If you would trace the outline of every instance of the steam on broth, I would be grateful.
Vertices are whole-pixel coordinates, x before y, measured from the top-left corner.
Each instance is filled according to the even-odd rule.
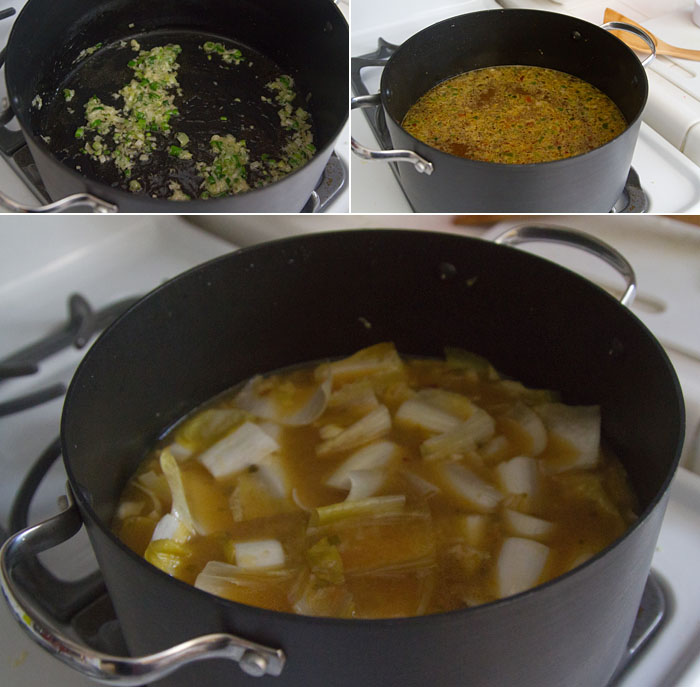
[[[392,343],[381,343],[341,360],[314,364],[252,379],[187,416],[154,448],[125,487],[112,528],[127,545],[165,572],[204,590],[241,603],[305,615],[365,618],[414,616],[474,606],[526,590],[575,567],[619,537],[635,519],[636,501],[622,466],[600,439],[600,408],[562,404],[554,392],[532,389],[500,376],[484,358],[456,349],[447,350],[445,360],[400,357]]]

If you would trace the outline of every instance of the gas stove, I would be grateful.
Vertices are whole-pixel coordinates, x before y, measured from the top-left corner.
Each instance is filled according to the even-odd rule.
[[[454,218],[443,216],[334,217],[311,215],[260,217],[54,217],[50,222],[37,217],[5,217],[0,223],[0,371],[6,375],[0,386],[0,526],[10,529],[9,517],[34,523],[57,512],[57,498],[65,493],[65,474],[55,445],[62,403],[61,392],[96,333],[133,300],[184,269],[242,246],[294,233],[369,226],[407,227],[463,233],[488,239],[513,221],[492,228],[456,224]],[[582,228],[612,243],[633,262],[641,289],[633,308],[662,342],[677,368],[687,403],[688,439],[680,468],[672,486],[670,500],[632,647],[635,654],[613,683],[614,687],[700,687],[700,589],[696,582],[700,553],[696,545],[700,531],[700,368],[700,340],[692,314],[700,297],[696,276],[700,271],[700,229],[662,218],[631,216],[612,218],[546,217],[543,221]],[[85,590],[81,610],[70,609],[64,623],[66,632],[104,651],[124,651],[108,597],[94,578],[95,562],[84,534],[42,555],[42,562],[59,581],[74,581],[88,576],[92,586]],[[55,687],[96,684],[65,667],[31,642],[13,621],[4,603],[0,603],[0,626],[4,640],[0,655],[0,684],[10,687],[41,685],[49,674]],[[564,263],[614,292],[618,287],[613,274],[584,258],[544,248],[546,256]],[[17,492],[33,480],[35,462],[50,466],[30,504],[17,504]],[[19,399],[21,408],[29,405],[28,397],[43,394],[43,403],[20,410],[7,405]],[[50,335],[45,351],[33,344]],[[30,375],[32,358],[39,370]]]
[[[48,204],[51,200],[38,173],[35,163],[15,120],[11,120],[5,125],[0,121],[0,191],[17,204],[17,210],[37,211],[40,206]],[[302,209],[301,213],[341,213],[349,211],[349,171],[348,167],[349,149],[349,122],[346,123],[339,136],[332,154],[316,187]],[[14,19],[7,6],[0,9],[0,47],[5,47]],[[5,83],[3,77],[0,81],[0,112],[5,112],[8,106]],[[347,0],[335,0],[347,20],[349,16],[349,5]],[[9,5],[19,13],[27,0],[18,0],[3,5]],[[0,207],[0,212],[5,212],[9,209]],[[177,206],[174,211],[183,209]]]
[[[647,70],[650,93],[632,163],[632,169],[625,196],[619,199],[611,212],[687,213],[700,211],[700,63],[659,56]],[[380,6],[367,0],[356,0],[353,4],[351,43],[354,95],[378,93],[382,66],[363,66],[363,61],[376,59],[376,53],[384,45],[384,54],[391,54],[391,45],[399,45],[418,31],[446,18],[474,11],[504,8],[531,8],[570,14],[597,24],[602,24],[604,8],[608,5],[647,27],[668,42],[688,47],[700,46],[700,29],[691,20],[690,3],[685,0],[673,0],[664,3],[654,0],[629,5],[600,0],[468,0],[461,2],[442,0],[428,5],[420,0],[389,0]],[[413,211],[396,174],[395,163],[368,161],[353,156],[351,160],[352,187],[351,204],[353,212],[383,212],[400,213]],[[368,108],[351,114],[353,138],[368,148],[383,149],[390,147],[380,108]]]

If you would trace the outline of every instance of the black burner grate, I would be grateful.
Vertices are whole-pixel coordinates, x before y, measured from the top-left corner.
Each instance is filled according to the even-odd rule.
[[[354,95],[371,95],[361,75],[362,70],[369,67],[383,67],[400,46],[388,42],[380,37],[375,51],[351,59],[351,79]],[[610,211],[614,213],[643,213],[649,210],[649,200],[641,186],[639,177],[635,170],[631,168],[622,194]],[[381,148],[387,150],[393,148],[383,110],[380,106],[362,108],[367,121]],[[410,199],[406,193],[395,162],[390,162],[391,169],[410,205]]]

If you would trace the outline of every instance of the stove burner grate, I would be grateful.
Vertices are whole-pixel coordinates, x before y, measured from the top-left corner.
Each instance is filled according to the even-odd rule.
[[[389,42],[379,37],[377,50],[351,59],[351,79],[354,95],[371,95],[361,75],[362,70],[368,67],[383,67],[400,46]],[[631,168],[621,196],[609,212],[616,213],[646,213],[649,208],[649,199],[641,187],[639,176],[635,170]],[[382,150],[389,150],[393,147],[383,110],[380,106],[361,108],[370,127]],[[410,205],[410,198],[406,195],[395,161],[388,163]]]
[[[40,176],[22,133],[18,131],[13,131],[0,127],[0,155],[14,172],[18,176],[41,203],[46,204],[52,202]],[[319,213],[325,211],[330,203],[347,186],[348,176],[346,165],[339,156],[333,151],[316,187],[300,212],[305,213]]]

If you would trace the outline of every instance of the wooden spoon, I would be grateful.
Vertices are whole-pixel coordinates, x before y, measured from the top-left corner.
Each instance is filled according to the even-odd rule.
[[[614,10],[606,8],[604,15],[604,22],[616,21],[625,22],[643,30],[647,33],[656,45],[657,54],[686,59],[700,61],[700,50],[693,50],[684,48],[676,47],[660,40],[644,27]],[[630,47],[637,50],[649,50],[649,46],[641,39],[627,32],[623,32],[613,31],[613,33]]]

